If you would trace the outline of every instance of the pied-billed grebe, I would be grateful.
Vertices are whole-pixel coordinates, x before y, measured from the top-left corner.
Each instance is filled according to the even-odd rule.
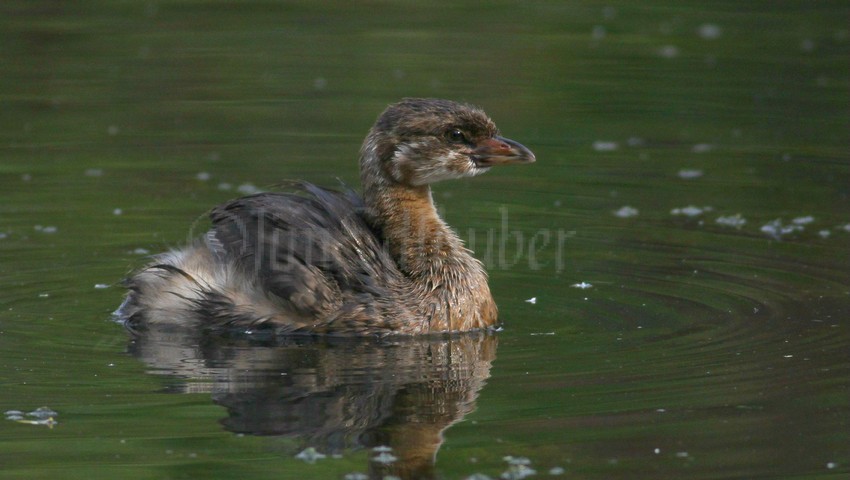
[[[497,165],[535,162],[535,155],[523,145],[503,137],[486,114],[476,107],[440,99],[406,99],[387,108],[379,117],[362,145],[360,160],[363,199],[350,191],[336,192],[302,182],[297,193],[266,193],[240,198],[212,210],[212,230],[190,246],[158,255],[152,263],[125,281],[130,293],[115,314],[132,330],[149,324],[172,324],[194,328],[269,328],[278,333],[309,333],[355,335],[412,334],[473,330],[493,326],[497,321],[497,309],[488,287],[486,271],[438,215],[431,196],[430,184],[441,180],[479,175]]]

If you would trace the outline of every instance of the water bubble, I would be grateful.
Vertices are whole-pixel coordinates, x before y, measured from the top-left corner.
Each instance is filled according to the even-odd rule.
[[[103,176],[104,172],[103,169],[97,168],[90,168],[84,171],[85,176],[94,177],[99,177]]]
[[[200,181],[207,181],[211,179],[212,175],[208,172],[203,171],[196,174],[196,179]]]
[[[714,145],[705,143],[699,143],[701,144],[697,144],[692,147],[692,152],[695,153],[705,153],[710,151],[714,149]]]
[[[233,189],[233,185],[230,183],[226,182],[222,182],[218,184],[217,188],[220,190],[224,191],[228,191]]]
[[[526,303],[535,304],[537,303],[537,298],[535,297],[530,298],[525,300]]]
[[[803,216],[801,217],[797,217],[793,219],[792,218],[792,223],[796,224],[797,225],[805,225],[811,223],[815,220],[813,216]]]
[[[115,208],[112,213],[114,213],[112,214],[118,216],[122,215],[123,211],[121,208]]]

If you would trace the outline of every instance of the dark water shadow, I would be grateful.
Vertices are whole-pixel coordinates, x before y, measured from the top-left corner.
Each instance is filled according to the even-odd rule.
[[[389,463],[373,460],[381,454],[370,452],[369,474],[373,478],[394,475],[407,479],[435,478],[434,460],[443,440],[442,432],[474,410],[477,396],[488,377],[497,346],[497,337],[487,332],[434,338],[366,339],[336,339],[292,338],[263,340],[214,337],[195,332],[154,330],[139,333],[130,341],[129,352],[152,368],[151,373],[168,376],[175,382],[167,389],[175,393],[210,392],[213,402],[226,408],[229,415],[221,421],[225,429],[239,434],[291,437],[303,449],[311,447],[324,454],[342,454],[345,450],[387,446],[395,460]]]

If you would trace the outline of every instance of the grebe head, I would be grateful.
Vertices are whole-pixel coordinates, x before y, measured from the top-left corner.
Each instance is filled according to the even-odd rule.
[[[535,162],[535,155],[520,143],[500,136],[497,127],[483,111],[475,107],[446,100],[408,98],[390,106],[381,114],[364,143],[361,160],[364,184],[376,180],[373,175],[379,175],[384,181],[414,187],[426,185],[442,180],[474,176],[488,171],[492,166],[506,164]]]

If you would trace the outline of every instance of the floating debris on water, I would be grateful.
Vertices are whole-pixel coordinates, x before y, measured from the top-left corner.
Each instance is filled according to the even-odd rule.
[[[0,239],[4,239],[8,237],[8,234],[4,233],[5,232],[0,232]]]
[[[42,425],[51,428],[58,423],[55,419],[59,414],[49,407],[40,407],[35,410],[25,414],[19,410],[9,410],[5,412],[6,420],[33,425]],[[34,418],[32,420],[25,418],[28,417]]]
[[[501,478],[507,480],[519,480],[524,479],[531,476],[536,475],[536,471],[530,467],[526,465],[511,465],[506,471],[501,474]]]
[[[260,189],[251,183],[243,183],[237,187],[237,192],[247,195],[253,194],[261,192],[261,189]]]
[[[675,208],[671,210],[671,215],[681,216],[694,217],[702,215],[704,213],[709,212],[713,210],[713,208],[709,206],[699,207],[692,205],[680,208]]]
[[[634,137],[630,137],[627,141],[627,145],[630,147],[639,147],[644,145],[645,143],[644,139],[640,137],[632,136]]]
[[[55,226],[49,226],[35,225],[34,228],[37,231],[48,234],[52,234],[57,232],[58,228]]]
[[[679,48],[673,45],[667,45],[662,47],[658,51],[658,55],[664,58],[670,59],[675,58],[679,56]]]
[[[108,284],[97,283],[99,284],[95,284],[94,287],[96,289],[106,289],[110,287],[110,285]]]
[[[695,153],[706,153],[714,149],[714,145],[705,143],[699,143],[701,144],[697,144],[692,147],[692,152]]]
[[[537,300],[536,297],[531,297],[533,298],[526,299],[525,302],[528,303],[532,304],[536,304]]]
[[[682,169],[678,171],[678,176],[683,179],[693,179],[701,177],[705,174],[702,170],[694,169]]]
[[[349,473],[345,475],[344,475],[343,479],[346,480],[369,480],[369,476],[363,473],[357,472],[352,472],[354,473]]]
[[[372,461],[382,464],[387,465],[391,464],[397,461],[398,459],[397,457],[388,452],[381,452],[373,458],[372,456]]]
[[[58,416],[58,413],[50,408],[45,406],[37,408],[36,410],[27,413],[27,416],[29,416],[42,419],[52,417]]]
[[[326,455],[319,452],[313,447],[307,447],[302,451],[294,457],[310,464],[314,464],[318,460],[326,459]]]
[[[639,214],[639,209],[629,206],[624,206],[619,209],[613,212],[614,215],[620,218],[628,218],[636,216]]]
[[[820,230],[818,233],[819,236],[823,238],[828,238],[831,234],[832,233],[828,230],[824,229],[825,230]]]
[[[781,219],[776,219],[764,225],[760,229],[760,231],[776,239],[780,239],[782,236],[797,232],[805,230],[802,225],[798,224],[783,225]]]
[[[595,25],[592,30],[592,38],[595,40],[601,40],[605,38],[607,34],[607,31],[605,27],[601,25]]]
[[[217,188],[220,190],[225,191],[229,191],[233,189],[233,185],[230,183],[226,182],[222,182],[218,184]]]
[[[747,223],[747,220],[740,215],[742,214],[734,214],[736,215],[724,216],[718,217],[715,221],[716,223],[724,226],[728,226],[736,228],[740,228]]]
[[[551,468],[548,473],[551,475],[555,476],[557,475],[561,475],[565,473],[565,469],[561,467],[556,466]]]
[[[103,176],[104,172],[103,169],[97,168],[90,168],[84,171],[85,176],[94,177],[99,177]]]
[[[792,219],[792,223],[798,225],[805,225],[811,223],[815,220],[813,216],[802,216],[804,217],[799,217]]]
[[[722,28],[715,24],[707,23],[702,25],[698,29],[698,35],[702,38],[708,40],[714,40],[722,36]]]
[[[123,210],[120,208],[115,208],[112,213],[113,213],[113,215],[119,216],[123,214]]]
[[[529,335],[533,336],[554,336],[555,334],[555,332],[553,331],[551,332],[534,332]]]
[[[483,474],[479,473],[475,473],[465,478],[464,480],[494,480],[490,476]]]
[[[593,150],[601,152],[606,152],[615,151],[619,149],[619,143],[615,141],[600,141],[602,140],[593,142]]]
[[[593,285],[589,283],[583,281],[581,282],[570,285],[573,288],[584,289],[588,289],[593,287]]]
[[[203,171],[196,174],[196,179],[200,181],[209,181],[212,177],[212,175],[208,172]]]

